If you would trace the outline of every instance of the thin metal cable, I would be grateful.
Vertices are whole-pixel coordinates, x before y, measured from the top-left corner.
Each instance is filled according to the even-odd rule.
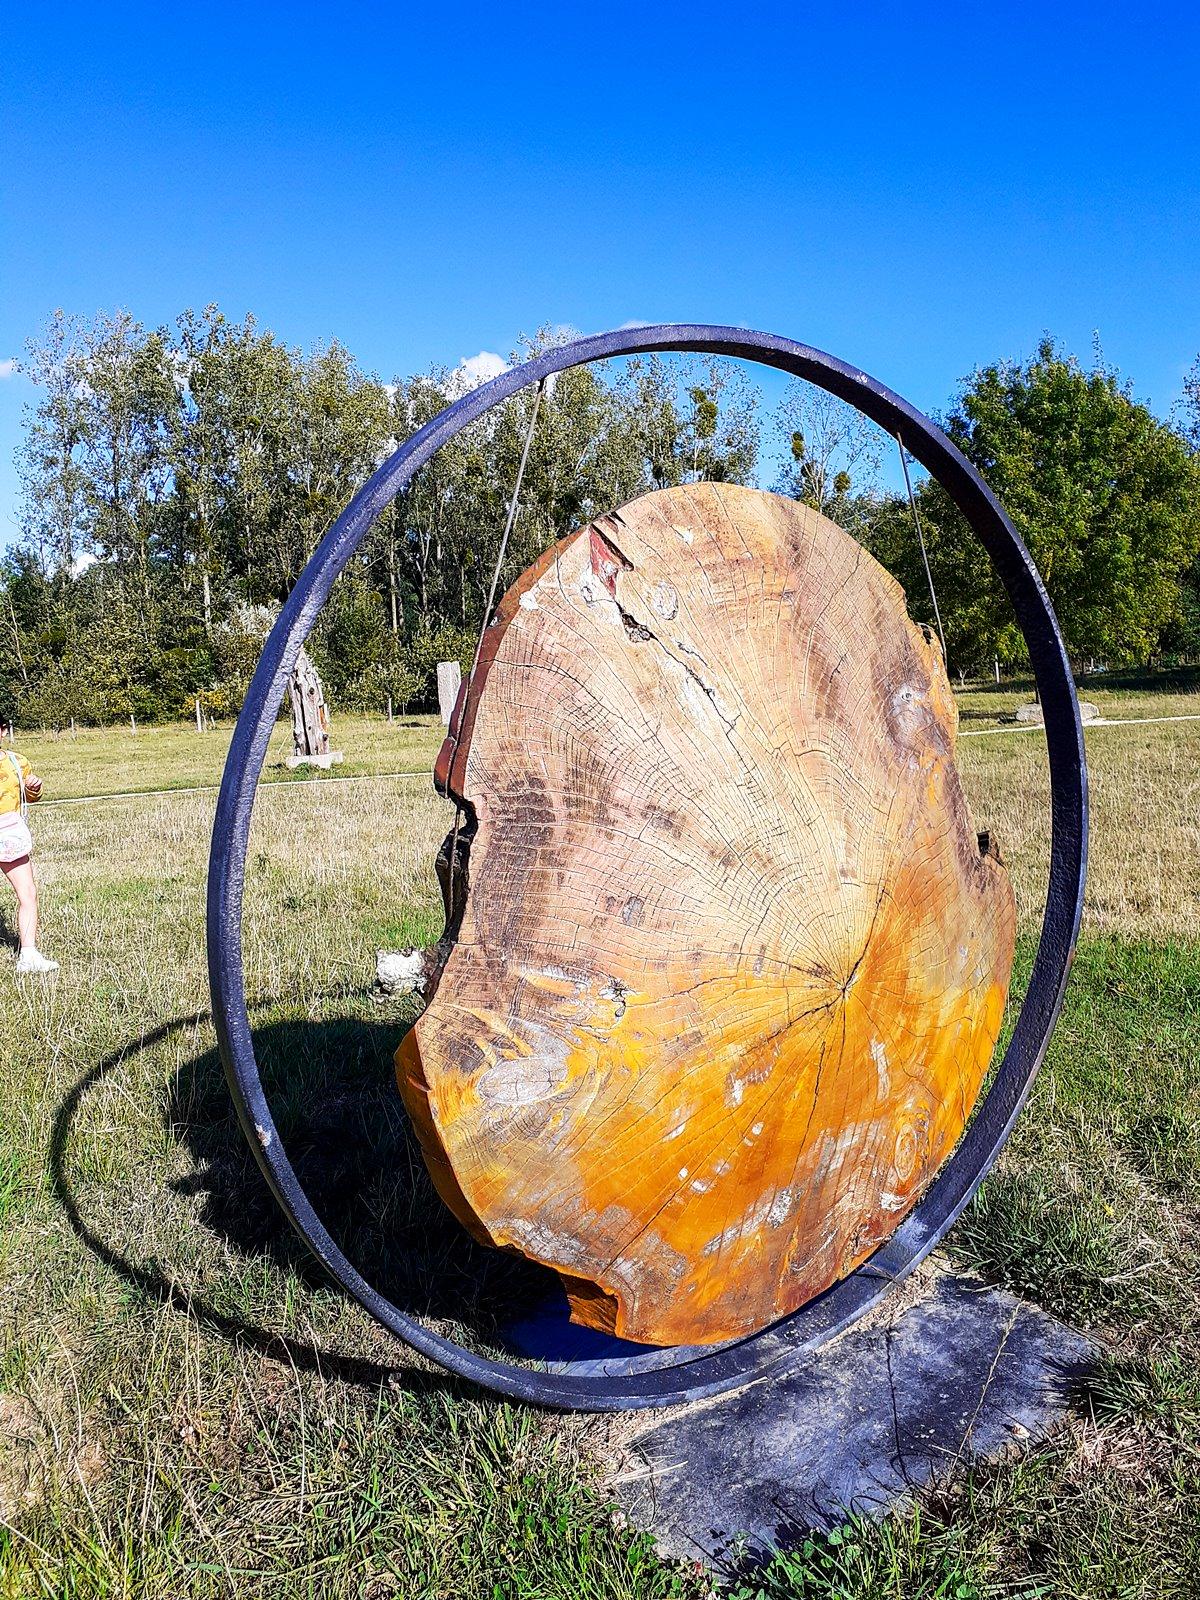
[[[499,549],[488,598],[468,680],[468,693],[464,698],[464,711],[478,666],[484,639],[494,605],[509,541],[519,509],[519,497],[540,405],[547,381],[544,377],[535,388],[528,427],[507,513],[506,522]],[[463,720],[460,716],[459,731]]]
[[[535,387],[528,425],[517,472],[507,510],[507,514],[487,601],[473,655],[472,665],[459,701],[456,725],[450,734],[455,749],[447,771],[452,769],[468,706],[475,689],[475,680],[486,632],[490,622],[510,538],[519,510],[519,498],[541,401],[547,385],[547,378],[542,378]],[[462,816],[462,808],[456,805],[455,819],[448,861],[451,885]]]
[[[899,435],[895,435],[897,443],[911,512],[922,556],[943,654],[943,660],[948,669],[948,661],[944,631],[921,523],[911,483],[905,450]]]

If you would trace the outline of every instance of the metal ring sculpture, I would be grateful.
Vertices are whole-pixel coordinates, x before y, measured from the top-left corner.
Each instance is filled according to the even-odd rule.
[[[235,730],[217,805],[209,874],[207,938],[213,1013],[229,1086],[246,1136],[274,1195],[296,1230],[335,1280],[394,1334],[443,1368],[508,1397],[560,1408],[621,1410],[712,1396],[768,1374],[785,1360],[818,1348],[873,1306],[941,1241],[997,1158],[1032,1085],[1059,1013],[1080,924],[1087,857],[1087,783],[1082,730],[1068,658],[1045,588],[1022,541],[980,476],[938,428],[891,391],[862,372],[822,352],[777,336],[735,328],[689,324],[648,326],[596,335],[542,353],[453,402],[382,464],[334,524],[306,566],[267,641]],[[610,1360],[570,1361],[539,1370],[478,1355],[431,1330],[378,1293],[345,1257],[315,1212],[283,1148],[260,1080],[245,1001],[241,930],[245,860],[256,788],[281,698],[301,647],[336,579],[373,522],[441,446],[477,418],[532,384],[572,366],[645,352],[691,352],[745,359],[802,378],[849,403],[894,436],[942,485],[988,552],[1008,592],[1031,659],[1044,711],[1051,781],[1052,831],[1048,900],[1030,982],[1008,1049],[971,1124],[919,1204],[869,1260],[823,1294],[771,1326],[718,1347],[670,1349]]]

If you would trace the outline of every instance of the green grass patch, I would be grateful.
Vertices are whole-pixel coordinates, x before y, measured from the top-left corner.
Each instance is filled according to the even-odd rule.
[[[182,790],[219,784],[232,735],[232,724],[198,734],[193,724],[185,722],[131,729],[78,729],[75,733],[20,729],[17,744],[45,781],[46,801],[81,796]],[[388,723],[385,717],[337,714],[334,719],[334,743],[342,748],[345,761],[325,774],[304,767],[289,771],[282,763],[292,749],[290,720],[281,719],[272,736],[261,781],[289,784],[315,780],[321,783],[388,772],[430,773],[445,731],[438,717],[425,715]]]
[[[214,799],[207,794],[48,810],[37,820],[48,945],[65,963],[53,986],[0,985],[0,1600],[251,1600],[511,1600],[699,1600],[713,1584],[693,1569],[665,1564],[614,1515],[603,1486],[608,1425],[537,1415],[483,1398],[424,1368],[332,1288],[290,1235],[234,1122],[206,1014],[202,887]],[[1197,734],[1181,728],[1113,730],[1089,743],[1097,803],[1092,900],[1109,921],[1086,931],[1050,1056],[1003,1158],[949,1239],[952,1260],[1095,1331],[1106,1351],[1064,1435],[1021,1459],[962,1471],[924,1495],[919,1510],[808,1539],[764,1567],[718,1575],[736,1600],[1194,1600],[1200,1563],[1200,1307],[1200,935],[1181,911]],[[246,976],[263,1071],[288,1149],[340,1242],[395,1297],[439,1326],[487,1349],[497,1309],[537,1289],[517,1258],[477,1249],[436,1199],[393,1092],[392,1055],[413,1008],[369,999],[375,949],[430,944],[443,930],[431,863],[447,819],[423,778],[410,784],[319,784],[259,800],[246,889]],[[34,752],[53,793],[217,781],[225,736],[178,729],[67,736]],[[1019,867],[1027,845],[1019,826],[1041,779],[1030,744],[1001,739],[969,742],[980,824],[1003,817],[1002,841]],[[334,723],[356,765],[375,771],[432,758],[442,730],[339,718]],[[1016,990],[1028,974],[1037,901],[1026,895]]]
[[[1200,1195],[1200,946],[1191,941],[1162,946],[1110,938],[1082,942],[1063,1014],[1036,1088],[998,1166],[952,1234],[952,1249],[959,1262],[1082,1325],[1179,1315],[1195,1302],[1194,1276],[1198,1265],[1190,1213]]]
[[[917,1509],[910,1517],[886,1519],[881,1525],[856,1518],[824,1535],[800,1536],[797,1550],[781,1554],[747,1579],[733,1581],[728,1600],[982,1600],[992,1587],[973,1556],[961,1549],[961,1538]]]

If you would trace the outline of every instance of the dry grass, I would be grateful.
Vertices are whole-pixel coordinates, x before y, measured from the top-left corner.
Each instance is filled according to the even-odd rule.
[[[218,785],[232,734],[232,727],[220,727],[201,734],[185,723],[137,730],[82,728],[74,732],[18,732],[17,744],[47,781],[47,796],[62,797]],[[429,774],[444,732],[438,717],[422,715],[388,722],[382,717],[340,716],[335,719],[335,743],[343,746],[344,762],[330,773],[330,779],[399,770]],[[291,749],[290,721],[279,721],[271,742],[264,771],[264,781],[297,782],[314,775],[303,769],[288,774],[281,764]]]
[[[1090,866],[1084,928],[1164,941],[1200,925],[1200,890],[1194,865],[1200,853],[1200,722],[1093,728],[1085,733],[1091,792]],[[994,830],[1013,879],[1023,926],[1034,929],[1044,908],[1049,854],[1049,792],[1045,742],[1041,733],[999,734],[959,742],[959,764],[979,826]]]
[[[65,956],[56,984],[6,986],[0,995],[0,1595],[492,1595],[545,1571],[549,1593],[617,1596],[683,1594],[641,1542],[614,1530],[587,1486],[575,1432],[549,1433],[535,1416],[460,1393],[426,1372],[324,1282],[282,1230],[230,1119],[209,1023],[203,953],[203,876],[212,817],[212,796],[186,795],[46,810],[38,827],[49,944]],[[397,1121],[387,1062],[404,1018],[380,1015],[367,995],[377,944],[438,933],[431,859],[445,826],[444,808],[424,787],[386,782],[264,792],[254,827],[245,917],[248,988],[268,1079],[286,1137],[359,1258],[388,1274],[390,1235],[405,1248],[449,1234]],[[397,1292],[444,1322],[470,1304],[446,1305],[446,1268],[467,1281],[452,1238]]]
[[[36,818],[49,947],[65,959],[56,984],[0,984],[0,1597],[185,1596],[653,1596],[700,1594],[700,1579],[671,1572],[612,1525],[592,1484],[588,1428],[538,1418],[459,1390],[413,1360],[323,1281],[286,1236],[230,1117],[207,1015],[202,890],[214,796],[201,793],[47,808]],[[1014,1593],[1182,1596],[1199,1488],[1200,1398],[1186,1376],[1200,1353],[1199,1312],[1180,1285],[1200,1270],[1200,1094],[1196,861],[1200,723],[1089,732],[1095,821],[1085,943],[1056,1049],[1005,1165],[959,1232],[955,1248],[981,1272],[1039,1296],[1120,1345],[1124,1362],[1099,1389],[1102,1416],[1052,1451],[960,1484],[917,1525],[898,1518],[865,1535],[856,1568],[817,1580],[779,1568],[771,1596]],[[261,793],[248,863],[246,966],[264,1068],[289,1148],[352,1254],[424,1315],[486,1340],[488,1296],[522,1290],[521,1276],[492,1281],[431,1197],[391,1093],[389,1058],[405,1016],[367,997],[376,947],[431,940],[441,929],[431,863],[447,812],[421,781],[279,786]],[[961,759],[979,824],[997,832],[1017,884],[1026,960],[1045,891],[1045,764],[1038,735],[964,740]],[[142,747],[84,734],[29,751],[59,789],[152,787]],[[163,730],[160,778],[212,780],[217,736]],[[381,722],[344,725],[358,766],[398,766],[396,732]],[[439,729],[402,730],[413,766],[428,764]]]
[[[1080,682],[1079,698],[1095,705],[1104,719],[1121,719],[1200,715],[1200,676],[1195,669],[1180,669],[1152,675],[1138,674],[1125,677],[1118,674],[1091,677]],[[956,695],[964,729],[976,729],[1013,722],[1018,707],[1034,699],[1032,679],[1013,684],[979,686]]]

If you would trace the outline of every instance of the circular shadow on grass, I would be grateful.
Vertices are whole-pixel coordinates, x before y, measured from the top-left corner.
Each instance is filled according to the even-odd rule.
[[[342,1016],[317,1020],[286,1020],[254,1028],[255,1051],[283,1144],[305,1190],[340,1248],[379,1290],[412,1315],[456,1324],[456,1333],[477,1344],[500,1335],[512,1314],[543,1300],[558,1285],[554,1274],[515,1254],[480,1246],[467,1234],[435,1192],[396,1086],[392,1055],[405,1029],[394,1020]],[[175,1137],[190,1152],[196,1172],[175,1189],[204,1196],[200,1221],[245,1256],[268,1255],[314,1284],[326,1284],[325,1274],[287,1224],[250,1153],[232,1107],[218,1054],[214,1048],[181,1067],[167,1093],[166,1115]]]
[[[400,1305],[414,1314],[455,1323],[455,1335],[480,1344],[489,1344],[515,1310],[541,1302],[556,1283],[552,1274],[515,1256],[478,1246],[457,1223],[434,1192],[395,1088],[391,1063],[401,1026],[346,1015],[318,1021],[280,1021],[255,1030],[255,1045],[287,1152],[342,1249]],[[316,1290],[330,1281],[284,1220],[245,1143],[231,1104],[215,1047],[187,1061],[168,1084],[161,1105],[166,1126],[191,1157],[194,1171],[168,1185],[174,1192],[202,1197],[196,1221],[247,1260],[267,1258]],[[132,1057],[210,1019],[204,1011],[166,1023],[106,1057],[80,1078],[56,1111],[48,1159],[52,1188],[75,1234],[88,1249],[136,1290],[272,1357],[349,1382],[377,1385],[396,1376],[409,1388],[459,1390],[457,1380],[404,1365],[395,1367],[318,1348],[219,1310],[168,1270],[133,1262],[84,1216],[70,1180],[67,1151],[75,1123],[90,1093]]]

